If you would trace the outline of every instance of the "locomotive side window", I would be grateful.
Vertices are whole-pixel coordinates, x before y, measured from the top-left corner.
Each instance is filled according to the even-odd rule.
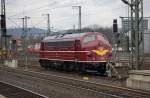
[[[71,46],[73,45],[74,41],[61,41],[63,42],[58,42],[57,45],[58,47]]]
[[[49,47],[54,46],[56,46],[56,42],[49,42],[47,43]]]
[[[74,41],[59,41],[55,42],[48,42],[47,45],[49,47],[58,47],[71,46],[73,45]]]
[[[83,40],[83,44],[90,42],[95,40],[96,36],[94,35],[88,35],[90,36],[86,36]]]

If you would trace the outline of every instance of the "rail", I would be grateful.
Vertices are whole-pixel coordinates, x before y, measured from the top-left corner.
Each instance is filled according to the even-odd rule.
[[[8,67],[1,66],[0,69],[0,76],[2,81],[9,82],[13,83],[17,85],[22,86],[22,82],[24,83],[23,86],[27,85],[28,86],[30,85],[28,83],[32,84],[33,90],[37,87],[33,87],[38,85],[40,87],[47,85],[51,88],[52,85],[57,85],[56,88],[56,89],[60,89],[57,87],[61,86],[62,88],[66,88],[70,89],[71,92],[71,88],[74,89],[72,93],[73,94],[74,94],[80,98],[81,92],[85,94],[83,98],[86,96],[88,98],[89,98],[93,95],[96,97],[92,97],[93,98],[97,98],[101,97],[108,98],[122,98],[126,97],[131,98],[149,98],[150,94],[149,92],[148,92],[137,90],[132,89],[128,88],[121,87],[109,85],[108,84],[104,84],[92,82],[71,78],[60,76],[49,74],[42,73],[26,70],[8,68]],[[51,95],[47,94],[43,91],[41,90],[45,90],[44,88],[40,88],[40,90],[38,91],[34,90],[37,92],[49,96]],[[17,81],[14,81],[12,82],[12,77],[17,79]],[[67,91],[62,93],[67,97],[67,95],[63,93],[69,93]],[[8,77],[6,80],[6,76]],[[29,88],[31,89],[30,87],[27,88]],[[86,95],[89,94],[88,96]],[[49,91],[51,91],[50,89]],[[60,92],[62,92],[61,90]],[[72,97],[73,95],[70,97]],[[9,78],[11,79],[8,79]],[[47,89],[48,91],[48,88]]]

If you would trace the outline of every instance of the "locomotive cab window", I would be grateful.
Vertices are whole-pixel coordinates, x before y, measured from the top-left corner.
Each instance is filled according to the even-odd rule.
[[[83,40],[83,44],[88,43],[95,40],[96,38],[96,36],[94,35],[88,35],[90,36],[86,36]]]

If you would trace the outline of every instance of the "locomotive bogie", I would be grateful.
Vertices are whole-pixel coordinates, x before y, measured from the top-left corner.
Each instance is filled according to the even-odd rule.
[[[87,72],[87,70],[94,70],[102,74],[104,74],[106,71],[106,62],[102,62],[94,63],[96,62],[91,63],[87,62],[69,62],[63,61],[65,62],[60,61],[56,61],[44,60],[39,60],[41,66],[45,68],[46,69],[54,69],[68,71],[72,71],[70,72],[74,71],[83,72]]]

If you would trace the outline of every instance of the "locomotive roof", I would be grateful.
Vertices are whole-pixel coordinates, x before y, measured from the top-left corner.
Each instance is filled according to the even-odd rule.
[[[65,34],[52,36],[45,37],[43,40],[43,42],[52,41],[57,41],[61,40],[62,42],[62,40],[67,41],[72,41],[78,39],[79,41],[81,37],[82,38],[85,34],[86,36],[87,32],[85,33],[79,33],[69,34]],[[92,33],[94,33],[93,31]]]
[[[102,35],[103,37],[105,36],[101,33],[97,32],[86,32],[82,33],[78,33],[68,34],[64,34],[51,36],[45,37],[42,42],[50,42],[63,41],[70,41],[81,40],[85,35],[98,34]]]

